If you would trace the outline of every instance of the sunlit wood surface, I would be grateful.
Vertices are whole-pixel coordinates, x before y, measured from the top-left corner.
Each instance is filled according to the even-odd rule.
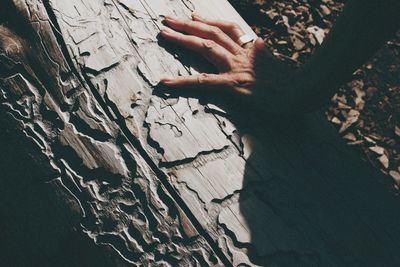
[[[162,92],[157,84],[162,75],[188,75],[209,68],[198,56],[160,40],[158,36],[165,15],[187,18],[195,11],[206,17],[236,21],[247,33],[254,34],[226,0],[76,0],[26,1],[4,1],[0,21],[8,23],[0,27],[0,102],[3,151],[1,165],[5,171],[1,181],[0,192],[3,199],[0,211],[5,215],[1,226],[8,244],[0,258],[28,267],[32,259],[40,263],[65,265],[85,263],[108,266],[322,266],[400,266],[400,219],[399,199],[385,183],[385,178],[369,169],[350,148],[346,146],[320,112],[297,118],[248,118],[246,114],[231,113],[224,105]]]

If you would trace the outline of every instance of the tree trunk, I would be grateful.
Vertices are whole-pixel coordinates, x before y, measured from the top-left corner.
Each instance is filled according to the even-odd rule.
[[[162,74],[185,75],[209,68],[197,56],[165,43],[157,38],[165,14],[188,18],[194,9],[206,16],[236,21],[250,34],[255,34],[225,0],[89,0],[4,0],[0,5],[0,91],[2,170],[0,185],[1,201],[3,253],[0,259],[16,266],[129,266],[134,265],[159,266],[400,266],[400,258],[397,253],[400,237],[398,199],[387,192],[387,187],[377,183],[376,175],[353,155],[319,113],[308,115],[294,122],[263,118],[261,127],[252,127],[259,118],[248,118],[222,110],[223,104],[203,103],[203,99],[181,97],[158,93],[157,83]]]

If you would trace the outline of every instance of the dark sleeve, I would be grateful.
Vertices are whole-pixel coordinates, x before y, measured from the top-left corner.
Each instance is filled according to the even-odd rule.
[[[351,78],[352,73],[368,60],[381,47],[383,43],[393,35],[400,26],[400,0],[350,0],[347,3],[341,15],[319,50],[312,56],[311,60],[300,69],[296,75],[296,85],[291,93],[297,100],[300,109],[307,111],[313,110],[320,107],[326,103],[339,87]]]

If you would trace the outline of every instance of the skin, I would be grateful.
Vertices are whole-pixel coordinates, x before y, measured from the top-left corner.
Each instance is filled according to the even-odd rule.
[[[261,38],[241,47],[238,40],[244,33],[237,24],[230,22],[206,19],[194,14],[192,20],[184,20],[168,17],[164,20],[168,27],[161,29],[161,36],[169,41],[185,47],[199,53],[217,67],[219,74],[213,74],[203,73],[199,75],[183,77],[164,77],[160,82],[170,88],[185,88],[185,90],[205,92],[217,92],[229,97],[240,99],[246,106],[251,105],[257,112],[266,113],[296,113],[313,111],[326,104],[340,86],[351,78],[352,73],[370,58],[383,43],[394,34],[400,26],[400,0],[350,0],[327,38],[308,63],[296,70],[291,69],[278,62],[266,48]]]
[[[277,92],[274,88],[280,83],[280,87],[287,86],[280,82],[288,79],[280,79],[289,74],[288,69],[274,58],[265,46],[263,41],[260,37],[253,43],[248,43],[242,47],[238,39],[245,34],[237,24],[224,21],[206,19],[194,14],[191,20],[182,20],[166,16],[165,22],[170,27],[161,29],[161,36],[168,41],[175,43],[199,53],[203,56],[217,68],[219,74],[203,73],[198,75],[174,77],[165,77],[159,82],[171,88],[179,88],[187,91],[216,94],[225,97],[241,100],[245,105],[250,104],[259,112],[276,110],[279,105],[272,106],[269,99],[277,98]]]

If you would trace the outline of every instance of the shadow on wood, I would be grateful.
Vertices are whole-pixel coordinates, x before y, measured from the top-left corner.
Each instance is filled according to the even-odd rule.
[[[274,171],[265,181],[251,182],[241,192],[239,206],[251,234],[250,257],[254,263],[262,265],[269,263],[273,266],[383,266],[400,266],[400,256],[396,251],[400,244],[400,231],[396,225],[400,222],[399,199],[395,194],[388,178],[378,173],[360,160],[358,154],[343,142],[335,130],[321,114],[311,114],[295,121],[280,120],[277,124],[266,120],[251,134],[256,135],[261,142],[253,145],[253,151],[248,160],[244,181],[252,179],[254,164],[265,164],[266,168]]]

